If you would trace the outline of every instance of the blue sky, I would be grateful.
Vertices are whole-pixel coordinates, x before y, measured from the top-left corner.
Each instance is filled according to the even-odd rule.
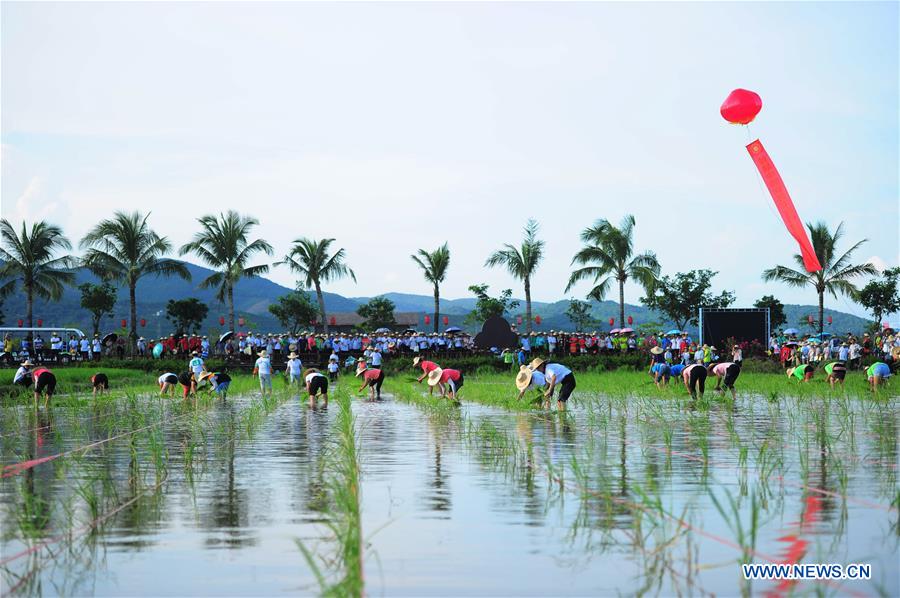
[[[521,4],[237,3],[5,3],[2,7],[2,216],[12,220],[46,218],[62,225],[73,240],[116,209],[152,210],[154,226],[178,245],[190,239],[198,216],[231,208],[259,217],[259,232],[283,255],[296,236],[336,237],[359,277],[327,288],[348,295],[430,291],[408,254],[450,242],[453,263],[443,291],[447,297],[467,296],[472,282],[522,291],[506,272],[483,268],[485,257],[502,243],[516,241],[527,218],[539,219],[548,255],[532,287],[535,300],[561,299],[580,230],[601,216],[617,223],[628,212],[637,216],[636,248],[655,250],[666,273],[705,267],[720,271],[716,287],[734,289],[742,305],[771,292],[788,302],[814,303],[814,293],[761,282],[759,272],[775,263],[788,263],[796,248],[780,222],[746,152],[747,131],[723,122],[717,108],[733,87],[752,88],[763,97],[764,109],[752,127],[779,168],[803,220],[844,221],[848,239],[870,238],[857,255],[890,267],[898,264],[898,3],[525,3]],[[271,278],[291,285],[291,274],[278,268]],[[847,299],[829,305],[859,313]],[[629,287],[625,299],[636,303],[641,291]]]

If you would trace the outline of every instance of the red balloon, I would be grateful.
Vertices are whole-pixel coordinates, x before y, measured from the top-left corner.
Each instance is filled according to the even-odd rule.
[[[447,316],[443,316],[443,323],[445,326],[449,324],[449,317]]]
[[[613,317],[609,318],[608,322],[610,326],[613,326],[615,321]]]
[[[753,121],[761,110],[762,106],[762,101],[759,95],[754,92],[739,88],[731,92],[721,106],[720,112],[724,119],[733,124],[737,124],[746,125]]]
[[[541,316],[538,315],[534,317],[534,319],[535,323],[539,325],[541,324],[542,320]]]
[[[431,319],[429,315],[425,315],[424,318],[424,324],[428,325],[429,324],[430,324]]]
[[[141,327],[145,327],[147,322],[146,319],[142,318],[140,321],[140,323]]]
[[[329,321],[329,324],[332,325],[336,325],[336,317],[334,316],[332,316]]]
[[[629,325],[633,324],[633,320],[632,316],[628,316],[627,318],[627,322]]]
[[[127,320],[123,318],[122,320],[121,318],[121,324],[122,328],[125,328],[127,325]]]
[[[22,328],[24,323],[22,319],[19,319],[17,323],[18,323],[18,327]]]
[[[219,321],[220,325],[224,325],[225,324],[225,320],[224,316],[220,316]]]
[[[42,327],[43,323],[43,321],[42,319],[38,319],[37,321],[37,325],[38,327]]]
[[[827,318],[827,321],[829,325],[831,325],[833,321],[832,316],[829,315]]]
[[[242,327],[245,325],[245,318],[241,317],[239,317],[238,322],[239,326]]]

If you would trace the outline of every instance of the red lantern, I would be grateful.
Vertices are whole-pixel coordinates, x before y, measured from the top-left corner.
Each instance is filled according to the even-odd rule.
[[[22,328],[24,323],[22,319],[18,319],[18,327]]]
[[[517,316],[516,321],[518,325],[521,325],[523,320],[524,319],[520,316]]]
[[[336,317],[332,315],[329,321],[330,325],[336,325]]]
[[[720,112],[724,119],[733,124],[746,125],[753,121],[761,110],[762,106],[762,102],[760,96],[754,92],[743,89],[736,89],[729,94],[721,106]]]
[[[534,320],[537,325],[540,325],[542,321],[542,320],[541,316],[538,315],[534,317]]]
[[[814,320],[814,319],[812,315],[808,315],[807,320],[809,324],[813,324]]]
[[[238,322],[240,327],[243,327],[245,324],[245,318],[240,316]]]
[[[630,325],[632,325],[634,320],[633,320],[632,316],[628,316],[627,319],[627,323]]]
[[[446,327],[449,323],[449,317],[447,316],[443,316],[443,323]]]
[[[614,318],[610,317],[608,321],[609,325],[609,326],[613,326],[615,322]]]
[[[224,316],[220,316],[219,319],[219,323],[220,325],[224,325],[225,324],[225,320]]]
[[[38,319],[37,321],[37,325],[38,327],[42,327],[43,323],[43,321],[42,319]]]
[[[140,326],[142,327],[146,327],[146,323],[147,323],[146,319],[142,318],[140,320]]]
[[[122,320],[121,318],[121,327],[124,328],[127,326],[127,321],[124,317]]]
[[[424,318],[424,324],[426,325],[430,324],[431,319],[429,315],[425,315]]]
[[[829,315],[827,318],[827,322],[830,326],[831,325],[833,321],[832,316]]]

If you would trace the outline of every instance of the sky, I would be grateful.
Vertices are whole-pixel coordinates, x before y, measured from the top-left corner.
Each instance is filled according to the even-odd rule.
[[[791,265],[796,246],[781,223],[744,146],[760,137],[781,172],[803,221],[844,222],[847,243],[869,238],[855,256],[884,268],[899,265],[898,3],[27,3],[3,2],[0,55],[2,158],[0,213],[14,223],[45,219],[60,225],[75,243],[95,224],[118,210],[152,211],[151,225],[178,246],[191,239],[199,216],[231,209],[259,218],[258,236],[267,239],[281,258],[297,237],[335,237],[359,279],[330,283],[325,289],[349,296],[431,292],[409,254],[449,241],[452,264],[441,294],[449,298],[469,296],[468,285],[481,282],[522,295],[521,285],[502,269],[485,269],[484,260],[503,243],[517,243],[528,217],[539,221],[547,255],[532,283],[534,300],[548,301],[585,295],[588,282],[564,293],[581,230],[600,217],[618,223],[626,213],[636,215],[635,249],[656,251],[665,274],[705,267],[718,271],[714,290],[733,289],[741,307],[768,293],[787,303],[815,303],[815,291],[762,282],[760,272],[776,264]],[[759,92],[765,106],[750,130],[727,124],[719,114],[720,103],[737,86]],[[283,267],[274,269],[270,278],[291,287],[295,277]],[[826,306],[862,314],[848,299],[826,302]],[[642,291],[629,283],[625,301],[637,303]]]

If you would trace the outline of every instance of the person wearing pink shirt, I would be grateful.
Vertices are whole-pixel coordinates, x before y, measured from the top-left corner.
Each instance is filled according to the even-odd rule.
[[[384,373],[381,369],[373,368],[367,368],[364,364],[360,364],[355,375],[358,377],[362,376],[363,383],[359,390],[360,393],[368,386],[370,399],[381,400],[380,394],[382,385],[384,380]]]
[[[416,381],[420,383],[433,371],[440,368],[437,364],[431,361],[424,359],[420,356],[416,356],[413,360],[413,365],[421,367],[423,374]],[[429,395],[433,395],[434,387],[433,385],[429,385]]]
[[[716,376],[717,380],[715,390],[724,392],[723,386],[730,390],[733,400],[737,399],[734,384],[740,374],[741,368],[739,364],[731,362],[722,362],[720,363],[712,363],[707,366],[708,374]]]
[[[699,396],[702,401],[705,390],[705,382],[708,374],[706,368],[700,364],[691,364],[682,369],[682,376],[685,387],[691,395],[692,399],[696,399],[699,391]]]
[[[445,369],[437,368],[428,373],[428,383],[430,387],[439,386],[442,398],[449,394],[449,398],[454,401],[458,401],[457,395],[464,383],[464,377],[460,371],[453,369]],[[449,387],[449,393],[446,391]]]

